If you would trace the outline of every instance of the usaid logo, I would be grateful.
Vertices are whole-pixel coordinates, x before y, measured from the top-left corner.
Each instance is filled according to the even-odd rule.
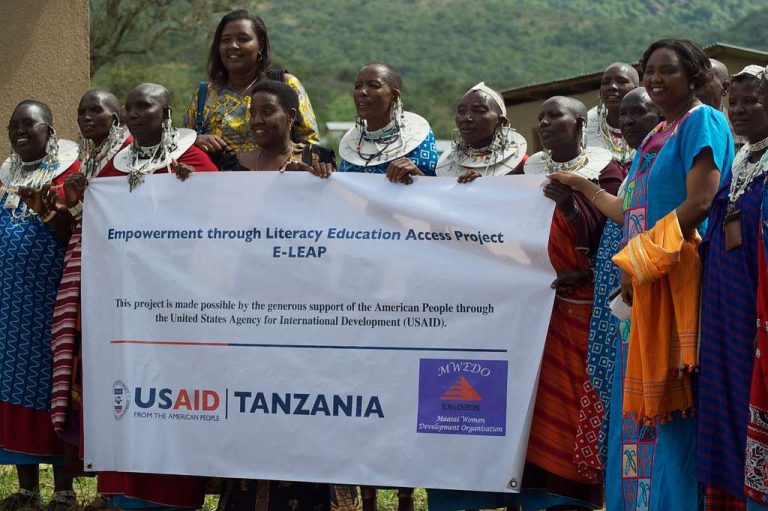
[[[122,381],[118,380],[114,382],[112,391],[113,409],[114,416],[116,420],[120,420],[127,412],[131,402],[129,389]]]

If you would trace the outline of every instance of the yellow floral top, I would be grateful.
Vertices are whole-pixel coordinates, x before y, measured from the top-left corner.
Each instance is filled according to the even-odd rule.
[[[256,145],[253,139],[249,128],[250,106],[251,97],[237,92],[228,87],[221,87],[209,82],[206,100],[203,110],[203,133],[220,136],[235,152],[240,153],[254,149]],[[314,112],[308,96],[301,82],[295,76],[285,73],[283,81],[297,92],[299,99],[301,118],[301,122],[295,125],[296,133],[299,140],[309,143],[318,143],[318,127]],[[196,129],[198,91],[196,91],[185,112],[184,122],[186,128]]]

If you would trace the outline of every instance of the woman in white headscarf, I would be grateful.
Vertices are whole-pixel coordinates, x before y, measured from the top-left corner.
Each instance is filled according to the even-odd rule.
[[[526,152],[527,146],[525,139],[508,125],[507,113],[503,99],[497,92],[480,82],[465,93],[456,105],[455,123],[457,128],[451,148],[440,156],[436,170],[438,176],[457,176],[460,182],[469,182],[481,176],[497,176],[522,172],[522,166],[527,158]]]

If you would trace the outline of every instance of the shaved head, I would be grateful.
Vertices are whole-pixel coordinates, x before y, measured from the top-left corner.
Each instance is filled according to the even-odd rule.
[[[94,98],[98,100],[105,109],[108,109],[112,113],[116,113],[122,117],[121,114],[122,109],[119,101],[113,93],[104,89],[90,89],[82,96],[81,101],[82,102],[89,98]]]
[[[142,83],[134,88],[129,94],[129,97],[139,94],[150,96],[159,102],[163,108],[171,107],[171,96],[168,90],[164,86],[153,83]]]
[[[645,88],[636,88],[626,94],[621,103],[619,114],[619,122],[623,137],[632,149],[637,149],[650,131],[660,122],[662,118],[660,109],[651,99]]]
[[[639,87],[629,92],[625,95],[624,101],[631,102],[638,102],[647,105],[655,110],[658,110],[658,108],[652,100],[649,95],[647,91],[644,87]]]
[[[632,84],[635,87],[639,86],[640,79],[637,70],[631,65],[627,63],[619,62],[615,62],[610,65],[605,69],[604,74],[605,74],[612,70],[616,70],[620,72],[625,74]]]
[[[546,106],[553,106],[557,105],[560,109],[571,113],[574,117],[583,119],[585,122],[587,118],[587,108],[581,101],[567,96],[555,96],[543,102],[542,109]]]
[[[403,86],[401,72],[395,67],[389,64],[381,62],[370,62],[359,71],[367,68],[374,67],[380,70],[382,80],[391,88],[401,91]]]
[[[730,80],[730,75],[728,70],[724,63],[716,59],[710,58],[710,62],[712,67],[712,71],[719,81],[723,83]]]
[[[730,86],[730,77],[727,67],[721,62],[715,59],[709,59],[711,66],[711,70],[706,74],[706,78],[702,84],[697,87],[696,92],[697,97],[704,103],[718,110],[722,108],[723,98],[725,97]]]

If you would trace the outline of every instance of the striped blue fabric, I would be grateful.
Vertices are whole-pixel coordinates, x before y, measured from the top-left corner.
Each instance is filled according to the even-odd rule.
[[[728,207],[728,193],[732,176],[730,175],[716,197],[709,216],[709,227],[700,248],[703,264],[701,318],[700,371],[698,382],[697,479],[707,485],[743,499],[744,469],[750,387],[754,358],[754,342],[756,331],[756,296],[758,267],[757,263],[761,207],[764,182],[764,176],[753,179],[747,190],[735,204],[735,209],[741,210],[742,246],[726,251],[723,226]]]

